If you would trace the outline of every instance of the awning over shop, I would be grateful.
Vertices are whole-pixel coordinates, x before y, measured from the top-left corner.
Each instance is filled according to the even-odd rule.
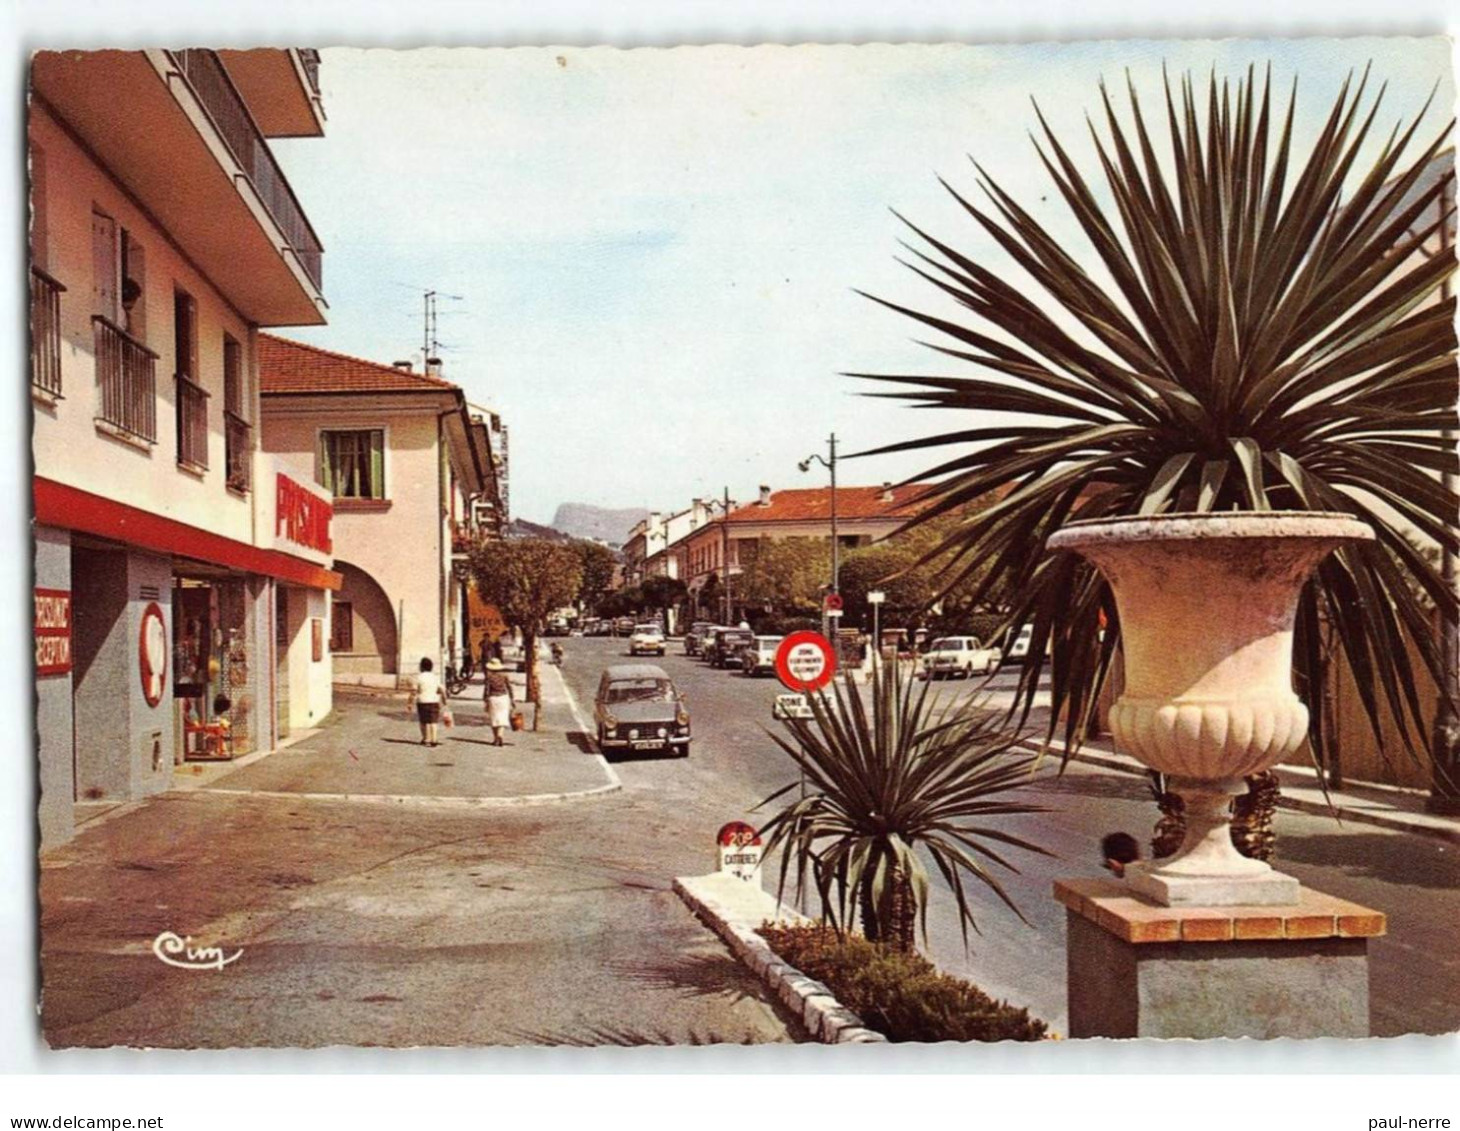
[[[164,554],[182,556],[317,589],[340,590],[343,580],[339,573],[278,550],[263,549],[38,476],[34,478],[34,518],[37,523],[111,539]]]

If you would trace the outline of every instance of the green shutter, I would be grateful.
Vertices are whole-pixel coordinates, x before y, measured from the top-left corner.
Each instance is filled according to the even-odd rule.
[[[334,476],[333,462],[331,456],[331,446],[332,433],[324,432],[320,436],[319,456],[321,471],[321,485],[328,489],[332,495],[339,495]]]
[[[369,433],[370,453],[370,497],[383,499],[385,497],[384,484],[383,457],[383,430],[374,430]]]

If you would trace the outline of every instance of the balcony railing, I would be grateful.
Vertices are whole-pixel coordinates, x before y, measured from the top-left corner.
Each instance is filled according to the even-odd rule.
[[[176,376],[177,396],[177,459],[179,464],[195,470],[205,470],[208,466],[208,441],[207,408],[209,393],[185,375],[180,374]]]
[[[31,266],[30,274],[31,377],[34,388],[54,398],[60,398],[62,393],[61,370],[60,297],[66,287],[38,267]]]
[[[320,58],[319,51],[315,49],[299,49],[298,54],[304,70],[307,82],[312,93],[316,95],[320,95],[319,78],[319,70]]]
[[[96,372],[101,394],[99,420],[131,436],[149,443],[156,443],[156,408],[155,365],[158,355],[103,315],[93,315]]]
[[[240,493],[245,493],[250,489],[251,425],[233,411],[225,411],[225,450],[227,481],[228,488]]]
[[[184,49],[170,52],[172,57],[267,208],[315,286],[322,287],[322,249],[304,213],[257,126],[222,63],[214,52],[206,49]]]

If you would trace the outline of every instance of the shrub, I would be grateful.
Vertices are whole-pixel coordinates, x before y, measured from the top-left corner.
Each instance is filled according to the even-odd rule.
[[[790,927],[766,923],[758,931],[780,957],[810,977],[825,984],[842,1004],[857,1014],[867,1026],[895,1042],[1042,1040],[1046,1034],[1046,1023],[1031,1017],[1026,1009],[995,1001],[972,983],[941,972],[921,956],[875,944],[856,934],[841,936],[829,925]]]

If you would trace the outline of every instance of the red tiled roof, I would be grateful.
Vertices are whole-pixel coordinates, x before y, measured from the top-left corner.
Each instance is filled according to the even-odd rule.
[[[274,394],[406,392],[456,391],[458,387],[442,379],[346,355],[261,332],[259,336],[259,367],[261,391],[265,395]]]
[[[874,519],[903,519],[911,517],[923,508],[913,500],[929,486],[917,483],[899,487],[837,487],[837,511],[839,520]],[[729,516],[730,523],[777,521],[829,521],[831,491],[828,487],[772,491],[767,506],[754,502],[736,508]]]

